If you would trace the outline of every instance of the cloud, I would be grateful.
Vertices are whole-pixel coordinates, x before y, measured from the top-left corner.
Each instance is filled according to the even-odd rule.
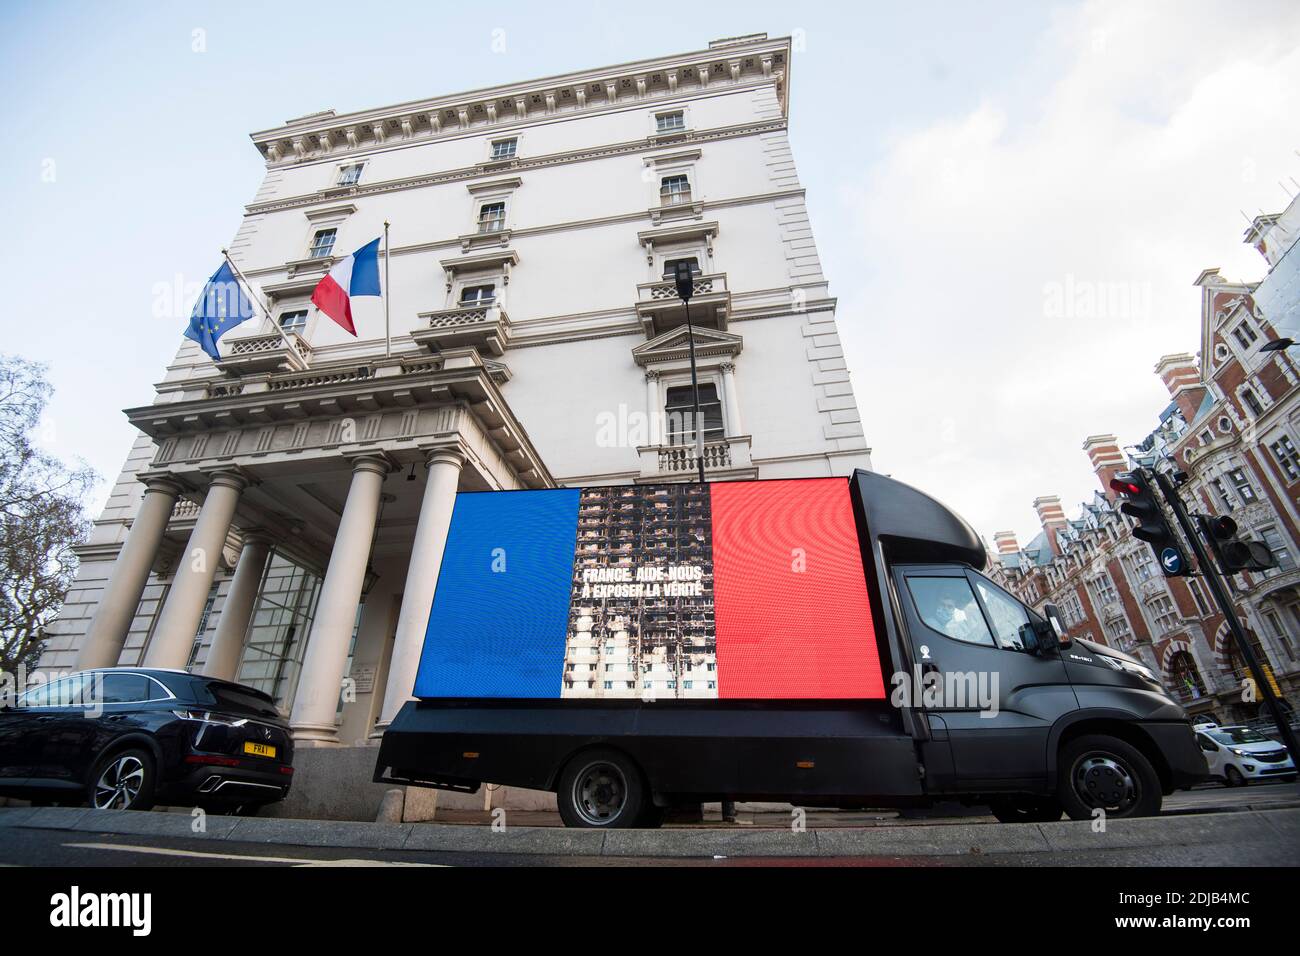
[[[1029,53],[1025,82],[1039,85],[986,95],[976,109],[902,132],[844,196],[856,213],[861,275],[841,296],[841,329],[877,468],[928,490],[965,514],[983,535],[1014,528],[1024,543],[1038,531],[1032,498],[1059,493],[1068,509],[1098,487],[1080,445],[1090,434],[1116,432],[1124,444],[1142,440],[1170,398],[1152,369],[1160,355],[1198,349],[1199,297],[1191,283],[1202,269],[1218,265],[1228,277],[1259,278],[1264,264],[1240,239],[1248,215],[1282,208],[1288,201],[1277,180],[1300,173],[1295,117],[1300,115],[1300,9],[1291,4],[1218,4],[1096,2],[1060,14]]]

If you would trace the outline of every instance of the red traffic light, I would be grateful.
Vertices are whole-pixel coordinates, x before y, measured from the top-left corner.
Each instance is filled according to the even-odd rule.
[[[1225,515],[1210,517],[1207,523],[1208,528],[1213,537],[1221,541],[1233,538],[1238,533],[1238,525],[1232,518]]]
[[[1130,478],[1120,476],[1116,476],[1109,481],[1110,487],[1118,493],[1130,496],[1136,496],[1143,492],[1143,487],[1135,482]]]

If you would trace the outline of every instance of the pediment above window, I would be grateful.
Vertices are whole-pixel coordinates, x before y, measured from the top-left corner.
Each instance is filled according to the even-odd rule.
[[[682,361],[689,358],[688,334],[686,327],[676,327],[632,349],[633,360],[642,367]],[[743,337],[737,334],[713,329],[696,327],[694,332],[696,359],[713,358],[733,358],[741,352],[743,345]]]

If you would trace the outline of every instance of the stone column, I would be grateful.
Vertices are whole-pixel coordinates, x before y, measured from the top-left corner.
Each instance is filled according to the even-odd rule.
[[[244,534],[242,548],[233,578],[218,621],[218,626],[203,669],[203,674],[227,680],[235,680],[257,595],[268,560],[273,539],[263,532],[251,531]]]
[[[728,437],[740,436],[744,434],[734,373],[735,369],[734,363],[725,363],[720,366],[723,375],[724,397],[726,412],[726,433]]]
[[[355,622],[373,537],[383,482],[390,469],[387,461],[378,457],[361,457],[353,460],[353,476],[322,587],[290,719],[297,746],[326,746],[339,744],[335,721],[349,646]]]
[[[236,472],[217,472],[213,476],[185,550],[179,557],[173,582],[145,656],[144,667],[184,669],[188,663],[194,640],[234,515],[240,493],[248,482]]]
[[[429,454],[428,474],[412,549],[380,717],[371,736],[380,736],[405,702],[411,698],[453,510],[463,459],[456,451],[438,450]]]
[[[154,560],[181,488],[175,481],[163,478],[145,479],[145,494],[112,570],[98,607],[86,633],[76,663],[78,669],[115,666],[138,606]]]

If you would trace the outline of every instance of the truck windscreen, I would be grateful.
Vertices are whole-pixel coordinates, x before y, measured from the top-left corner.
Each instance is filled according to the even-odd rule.
[[[420,698],[755,699],[883,699],[884,687],[847,478],[827,478],[657,485],[610,486],[519,492],[462,493],[457,496],[415,687]]]

